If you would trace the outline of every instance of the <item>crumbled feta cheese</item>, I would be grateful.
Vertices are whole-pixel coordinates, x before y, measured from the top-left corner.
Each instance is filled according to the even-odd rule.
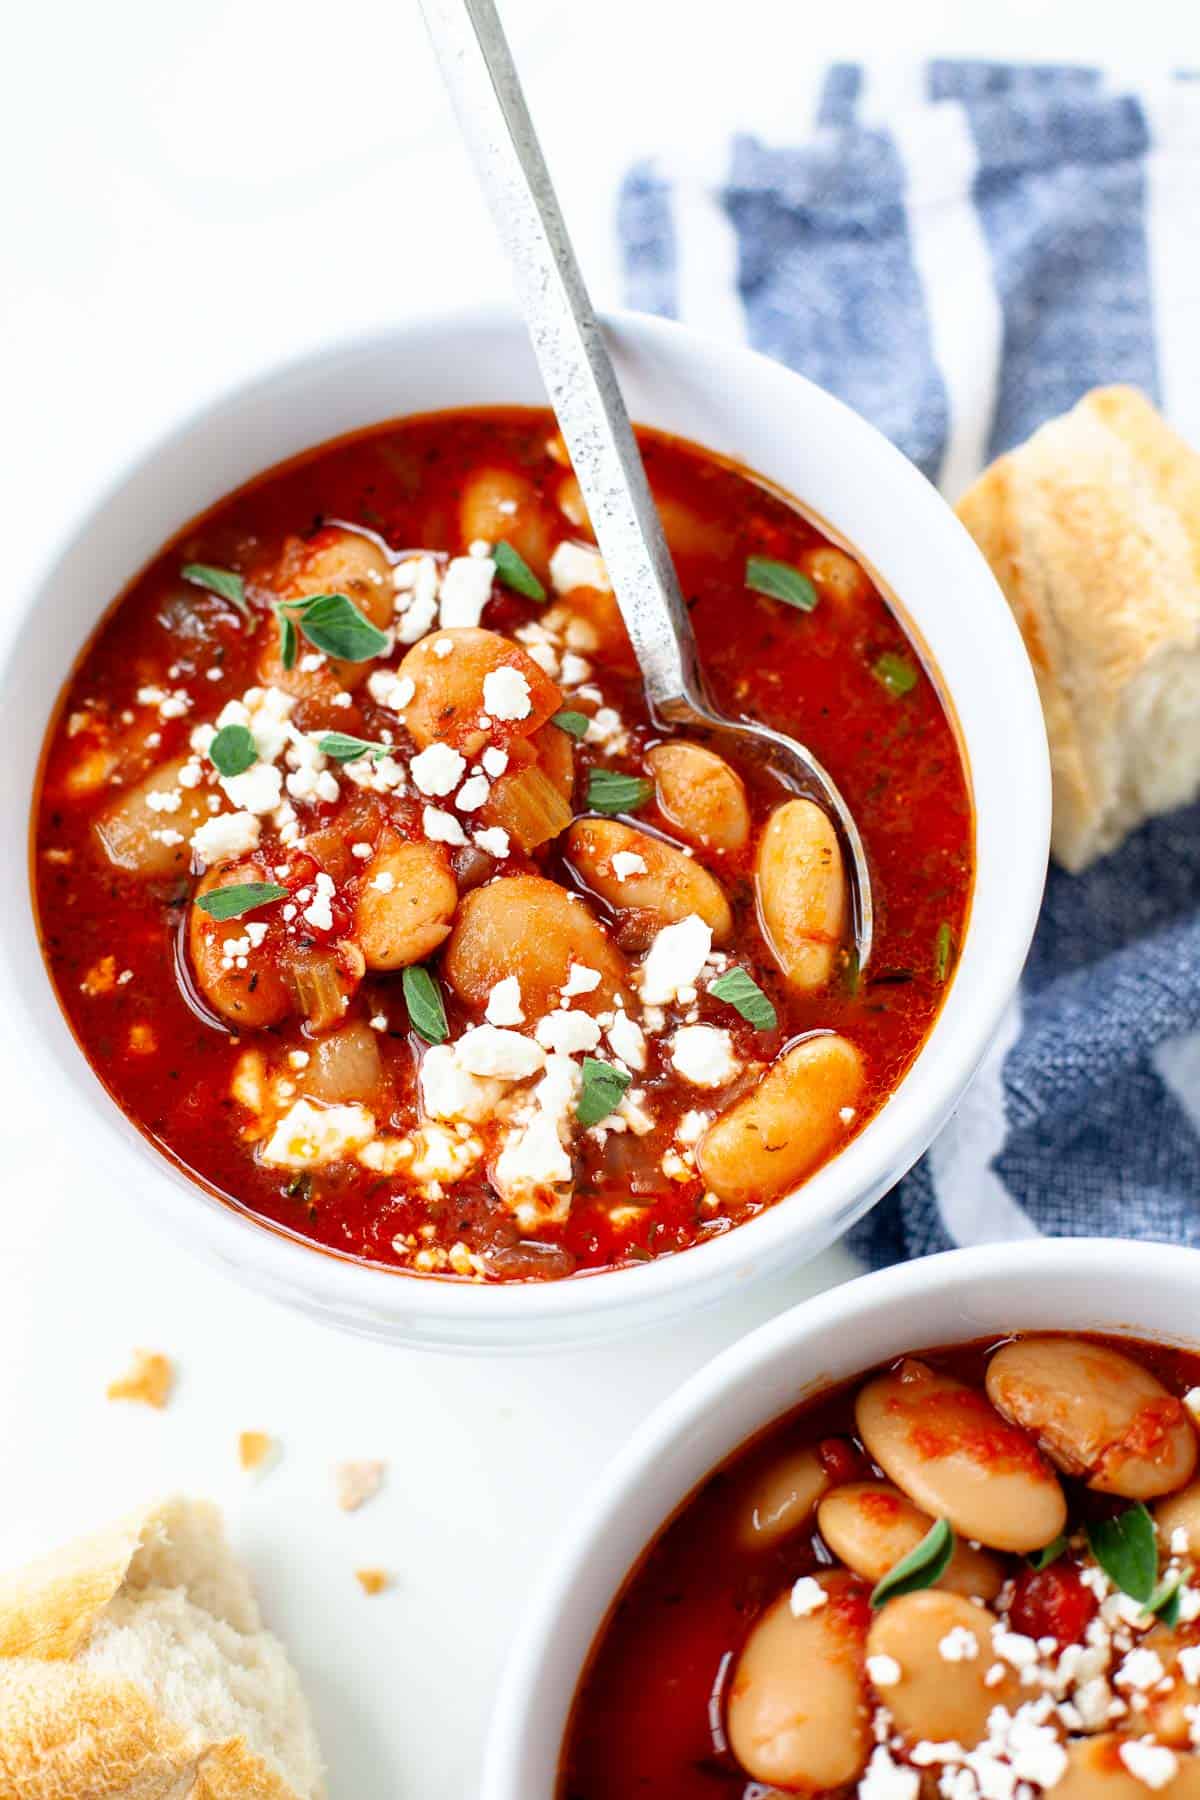
[[[198,760],[191,758],[180,767],[177,777],[180,787],[190,790],[194,789],[200,785],[203,778],[203,768]]]
[[[857,1793],[860,1800],[918,1800],[921,1778],[917,1770],[894,1761],[886,1745],[880,1744],[873,1751],[868,1765],[858,1784]]]
[[[253,948],[259,948],[264,941],[268,930],[268,922],[260,920],[250,920],[245,923],[244,933]]]
[[[466,835],[458,821],[453,815],[441,809],[426,805],[423,810],[423,828],[425,836],[431,840],[458,847],[464,846],[468,841]]]
[[[301,656],[297,666],[302,673],[315,673],[319,671],[325,666],[326,660],[325,656],[319,652],[308,652]]]
[[[1190,1548],[1188,1534],[1186,1528],[1181,1526],[1176,1526],[1172,1531],[1170,1537],[1169,1548],[1172,1555],[1179,1557],[1187,1556]]]
[[[522,1080],[538,1072],[544,1067],[545,1058],[539,1045],[517,1032],[487,1023],[468,1029],[454,1045],[456,1058],[460,1066],[472,1075],[495,1077],[508,1081]]]
[[[171,813],[180,809],[182,802],[182,796],[178,788],[158,791],[152,791],[146,795],[146,805],[149,810],[156,813]]]
[[[885,1654],[878,1654],[867,1657],[865,1666],[869,1679],[876,1688],[884,1688],[898,1684],[902,1673],[901,1666],[892,1656]]]
[[[509,762],[508,753],[495,746],[489,746],[482,752],[481,761],[484,772],[492,779],[496,779],[507,770]]]
[[[394,670],[375,670],[367,679],[367,689],[370,697],[379,705],[400,715],[415,695],[415,684],[411,677],[398,675]]]
[[[1191,1686],[1200,1686],[1200,1645],[1187,1645],[1180,1650],[1178,1656],[1178,1667],[1185,1683]]]
[[[261,833],[259,819],[251,813],[240,812],[220,814],[204,822],[192,835],[190,842],[193,850],[206,867],[249,853],[257,846]]]
[[[507,858],[510,851],[510,840],[507,832],[502,827],[490,827],[474,832],[474,842],[488,854],[499,860]]]
[[[560,670],[560,684],[567,689],[579,689],[587,681],[592,672],[590,663],[575,651],[569,650],[562,655]]]
[[[470,1074],[459,1062],[454,1044],[444,1044],[428,1048],[421,1061],[419,1075],[419,1091],[424,1114],[433,1119],[480,1121],[493,1113],[504,1091],[505,1083],[495,1079],[484,1079]]]
[[[602,977],[600,972],[586,965],[572,962],[569,967],[567,980],[560,989],[561,997],[566,1000],[595,991],[600,985]]]
[[[640,992],[644,1005],[665,1006],[681,996],[690,997],[711,947],[711,929],[698,915],[690,914],[683,919],[659,930],[640,969]]]
[[[397,636],[403,644],[414,644],[433,627],[438,612],[438,566],[432,557],[423,556],[398,565],[392,578],[397,592]]]
[[[726,1085],[738,1071],[739,1065],[733,1054],[730,1033],[725,1029],[701,1024],[679,1027],[671,1041],[671,1062],[676,1071],[694,1085],[711,1089]]]
[[[395,887],[395,875],[389,870],[385,869],[378,872],[371,880],[369,884],[370,887],[385,894],[393,891]]]
[[[331,903],[335,890],[335,885],[331,877],[323,871],[319,871],[315,878],[315,894],[310,904],[305,907],[302,916],[309,925],[318,930],[330,930],[333,926]]]
[[[1186,1392],[1182,1399],[1182,1403],[1192,1416],[1195,1421],[1200,1425],[1200,1387],[1193,1387]]]
[[[355,842],[351,847],[352,855],[361,860],[369,860],[374,854],[373,846],[368,842]]]
[[[706,1130],[710,1121],[707,1113],[693,1110],[684,1114],[677,1126],[675,1136],[678,1143],[691,1146],[697,1143]]]
[[[491,989],[485,1011],[485,1019],[495,1026],[509,1027],[521,1025],[525,1019],[519,982],[517,976],[509,976],[504,978]]]
[[[455,799],[455,805],[459,810],[469,812],[477,810],[486,803],[490,792],[490,784],[484,774],[474,774],[464,782]]]
[[[427,1184],[456,1183],[472,1170],[483,1154],[484,1146],[478,1138],[471,1135],[461,1136],[442,1125],[432,1123],[421,1126],[412,1136],[412,1157],[409,1165],[410,1173],[418,1180]]]
[[[640,854],[624,851],[618,851],[611,857],[611,864],[614,875],[619,882],[624,882],[633,875],[647,872],[646,860]]]
[[[358,1104],[319,1107],[306,1099],[298,1099],[279,1121],[261,1153],[262,1160],[271,1166],[303,1169],[338,1160],[360,1150],[375,1133],[374,1115]]]
[[[1141,1739],[1120,1741],[1118,1745],[1118,1756],[1134,1778],[1154,1790],[1166,1787],[1178,1773],[1178,1760],[1174,1752],[1148,1736]]]
[[[579,588],[587,588],[603,592],[611,592],[611,585],[606,568],[598,550],[592,546],[572,541],[565,541],[557,546],[550,559],[549,571],[552,584],[557,593],[569,593]]]
[[[611,707],[601,706],[589,721],[584,739],[587,744],[601,748],[611,753],[621,753],[629,744],[629,735],[619,714]]]
[[[641,1027],[623,1011],[617,1011],[607,1031],[608,1042],[615,1056],[631,1070],[642,1071],[646,1064],[646,1039]]]
[[[979,1653],[979,1643],[974,1633],[962,1626],[955,1626],[938,1642],[938,1651],[942,1660],[953,1663],[976,1660]]]
[[[526,1230],[552,1219],[564,1217],[569,1206],[569,1190],[574,1169],[566,1145],[571,1131],[581,1082],[578,1066],[568,1057],[551,1055],[532,1095],[533,1114],[510,1133],[492,1172],[497,1191],[511,1206],[517,1220]],[[549,1189],[563,1190],[547,1205],[539,1196]]]
[[[532,699],[528,679],[521,670],[503,665],[487,672],[483,684],[483,702],[488,715],[503,721],[517,721],[528,717],[532,711]]]
[[[1162,1680],[1165,1673],[1163,1662],[1154,1650],[1138,1648],[1129,1652],[1124,1658],[1114,1678],[1114,1683],[1117,1687],[1146,1691]]]
[[[413,757],[410,764],[411,776],[419,791],[427,796],[443,797],[449,794],[459,785],[466,768],[465,760],[460,753],[447,744],[435,742]]]
[[[543,1018],[538,1022],[535,1033],[538,1043],[548,1050],[567,1056],[591,1052],[599,1045],[601,1033],[599,1025],[586,1013],[560,1010]]]
[[[442,577],[440,588],[440,623],[444,628],[477,627],[491,595],[496,563],[485,554],[453,558]]]
[[[281,801],[282,777],[278,768],[260,761],[239,775],[222,778],[221,785],[226,795],[234,806],[247,812],[261,816],[273,812]]]
[[[809,1616],[828,1604],[828,1595],[826,1591],[816,1579],[810,1576],[805,1576],[798,1579],[792,1586],[789,1603],[792,1616],[798,1618]]]

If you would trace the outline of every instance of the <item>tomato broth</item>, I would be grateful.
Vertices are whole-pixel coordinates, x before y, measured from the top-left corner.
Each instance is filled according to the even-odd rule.
[[[718,706],[801,736],[838,782],[860,826],[872,873],[877,938],[869,969],[856,970],[839,850],[822,815],[802,800],[779,826],[790,797],[729,753],[664,761],[616,609],[551,415],[511,408],[409,418],[326,445],[242,488],[181,533],[113,604],[72,674],[48,739],[34,818],[34,892],[46,964],[78,1042],[115,1102],[161,1151],[220,1197],[325,1249],[417,1274],[493,1282],[586,1273],[677,1252],[751,1218],[839,1151],[895,1090],[932,1026],[952,975],[970,904],[974,827],[963,759],[936,685],[866,572],[780,495],[701,449],[648,430],[638,434]],[[774,1165],[742,1163],[714,1131],[785,1065],[799,1135]],[[676,973],[656,999],[646,971],[656,949]]]

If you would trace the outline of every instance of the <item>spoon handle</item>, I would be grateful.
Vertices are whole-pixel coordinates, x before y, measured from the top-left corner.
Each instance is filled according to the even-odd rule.
[[[641,669],[652,713],[664,721],[707,710],[693,631],[611,361],[581,275],[493,0],[421,0],[424,16],[477,174],[513,269],[519,299],[537,359],[583,494],[620,609]]]

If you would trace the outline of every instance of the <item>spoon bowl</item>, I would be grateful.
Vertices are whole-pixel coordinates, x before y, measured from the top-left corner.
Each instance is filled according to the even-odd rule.
[[[640,670],[652,715],[659,724],[693,728],[713,740],[733,741],[791,791],[819,803],[837,827],[849,876],[857,967],[865,968],[872,949],[873,903],[867,858],[852,812],[827,771],[802,743],[754,721],[726,718],[707,697],[691,623],[613,366],[579,268],[493,0],[422,0],[423,12],[461,128],[513,272],[518,300]]]

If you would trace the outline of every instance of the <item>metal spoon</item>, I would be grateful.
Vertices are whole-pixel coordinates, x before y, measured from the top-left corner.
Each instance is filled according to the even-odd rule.
[[[728,719],[716,710],[704,686],[694,633],[612,365],[573,251],[493,0],[420,0],[462,132],[513,271],[517,293],[540,369],[573,465],[642,675],[651,717],[662,727],[686,726],[710,739],[724,738],[765,765],[786,786],[819,802],[836,822],[849,858],[858,967],[865,967],[873,944],[873,907],[867,860],[854,818],[829,774],[802,743],[753,721]]]

